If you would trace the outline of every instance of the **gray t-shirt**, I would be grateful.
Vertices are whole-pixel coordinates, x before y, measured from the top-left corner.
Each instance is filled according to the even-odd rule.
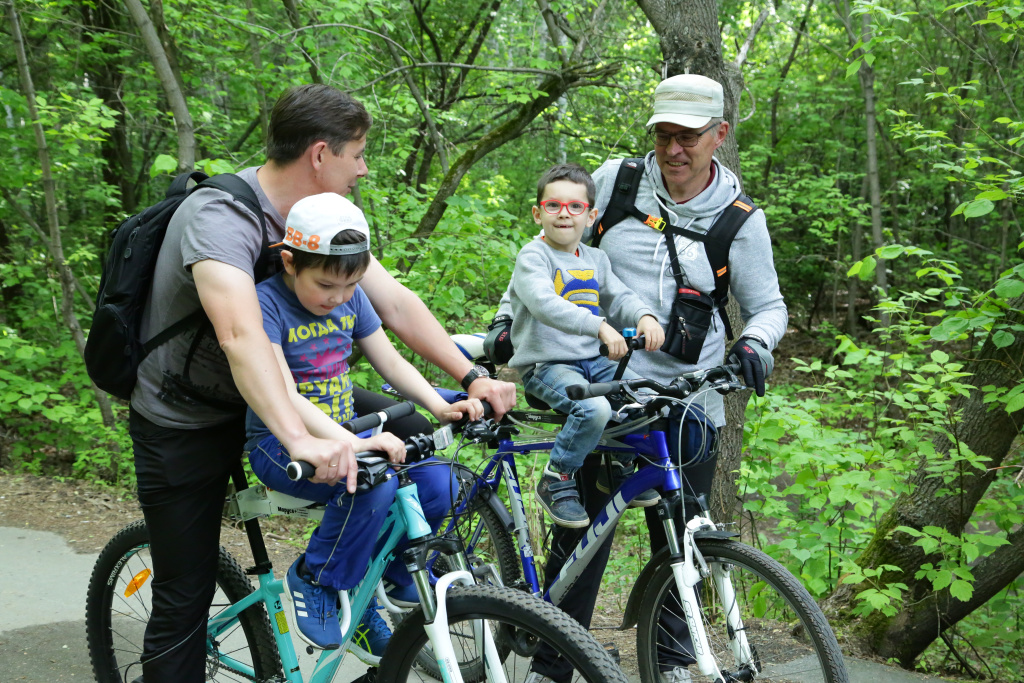
[[[252,276],[262,247],[262,233],[258,217],[228,194],[214,188],[201,188],[188,197],[176,211],[170,222],[158,258],[151,290],[143,319],[142,338],[148,339],[201,307],[191,269],[192,264],[210,259],[236,267]],[[244,413],[245,403],[234,384],[227,359],[219,345],[211,325],[204,318],[204,323],[172,338],[149,354],[140,365],[137,384],[131,398],[132,406],[147,419],[161,426],[172,428],[195,429],[217,425]],[[265,215],[270,243],[281,242],[284,234],[284,220],[260,187],[256,174],[258,167],[249,167],[237,174],[254,189]],[[261,280],[269,274],[262,273],[253,279]]]

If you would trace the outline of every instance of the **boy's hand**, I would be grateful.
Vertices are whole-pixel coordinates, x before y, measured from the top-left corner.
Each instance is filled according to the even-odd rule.
[[[464,414],[468,415],[469,420],[476,420],[482,418],[484,411],[481,401],[475,398],[471,398],[448,405],[440,414],[435,416],[441,423],[453,422],[462,418]]]
[[[289,444],[288,451],[292,460],[301,460],[309,462],[316,468],[316,474],[309,480],[315,483],[326,483],[333,486],[345,477],[348,493],[354,493],[357,485],[355,451],[351,443],[329,439],[321,439],[309,435],[296,442]]]
[[[406,454],[404,442],[393,434],[387,432],[383,432],[377,435],[361,439],[358,445],[359,451],[381,451],[385,453],[392,464],[399,464],[404,463]]]
[[[621,334],[606,322],[602,322],[598,335],[599,340],[608,347],[608,353],[607,357],[611,360],[619,360],[626,354],[628,349],[625,341]]]
[[[496,420],[500,419],[507,411],[515,407],[516,401],[516,385],[512,383],[481,377],[469,384],[468,393],[472,399],[486,400],[491,406]],[[441,417],[437,416],[439,420],[444,421]]]
[[[664,343],[665,337],[664,330],[656,318],[650,315],[643,315],[639,321],[637,327],[638,334],[645,336],[645,351],[654,351],[659,350]]]

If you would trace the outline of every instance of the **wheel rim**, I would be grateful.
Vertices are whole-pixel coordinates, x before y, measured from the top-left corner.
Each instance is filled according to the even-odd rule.
[[[109,643],[118,680],[131,681],[142,675],[141,659],[145,632],[151,614],[153,577],[152,560],[148,545],[141,545],[127,552],[110,585],[110,604]],[[259,668],[241,623],[237,621],[212,641],[208,642],[208,648],[239,662],[248,669],[247,674],[226,669],[212,652],[207,656],[206,669],[207,680],[228,682],[254,680],[265,675]],[[233,604],[219,584],[210,611],[212,617]]]
[[[753,664],[760,672],[754,672],[749,662],[739,661],[733,652],[726,613],[713,580],[705,579],[698,586],[698,599],[702,605],[701,614],[712,652],[720,669],[740,680],[768,681],[772,683],[802,683],[806,681],[826,681],[827,668],[810,637],[812,628],[794,607],[792,600],[772,586],[761,571],[731,559],[705,555],[709,570],[727,571],[736,594],[736,602],[742,616],[744,631],[753,656]],[[692,654],[692,643],[678,630],[666,625],[665,613],[677,622],[683,618],[683,611],[675,595],[674,577],[669,572],[658,589],[661,611],[657,614],[658,670],[664,671],[666,665],[681,665],[689,663],[688,670],[694,682],[712,681],[712,677],[701,674]]]

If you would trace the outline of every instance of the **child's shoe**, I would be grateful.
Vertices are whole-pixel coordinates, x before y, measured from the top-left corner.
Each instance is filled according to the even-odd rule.
[[[386,578],[383,581],[384,590],[389,600],[397,607],[408,608],[414,607],[420,604],[419,595],[414,584],[402,585],[397,584]]]
[[[545,467],[536,489],[539,502],[555,523],[560,526],[570,528],[584,528],[590,525],[590,520],[580,501],[579,493],[575,481],[571,475],[560,473],[550,470],[550,462]]]
[[[293,622],[301,639],[313,647],[328,650],[338,649],[342,639],[337,609],[338,591],[332,588],[315,583],[305,569],[303,554],[293,564],[288,571],[285,581],[287,601],[292,608]],[[300,574],[300,565],[303,570]]]
[[[381,656],[386,648],[391,637],[392,633],[385,620],[380,616],[376,598],[374,598],[364,613],[348,646],[348,650],[364,663],[373,666],[379,666]]]
[[[596,482],[596,487],[600,492],[609,493],[618,488],[624,480],[633,474],[635,470],[635,461],[624,463],[613,458],[611,462],[612,476],[612,485],[608,481],[608,469],[603,462],[599,469]],[[629,507],[650,507],[656,505],[661,497],[655,490],[650,489],[641,493],[630,502]]]

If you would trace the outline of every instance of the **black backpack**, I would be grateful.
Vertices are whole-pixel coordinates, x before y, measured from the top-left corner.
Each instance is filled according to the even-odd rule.
[[[141,327],[144,309],[151,289],[157,258],[172,214],[191,192],[200,187],[212,187],[226,192],[258,216],[262,231],[262,247],[255,273],[265,272],[271,254],[264,214],[257,197],[250,185],[234,174],[221,174],[211,178],[204,173],[197,171],[178,175],[168,189],[164,200],[123,221],[112,233],[112,242],[105,260],[91,329],[86,344],[84,357],[88,374],[98,387],[119,398],[128,400],[136,384],[138,367],[150,352],[176,335],[206,319],[202,307],[145,341],[141,340]],[[197,183],[194,187],[188,187],[190,181]]]
[[[691,240],[703,243],[714,277],[715,288],[710,295],[721,316],[728,340],[734,338],[726,310],[730,278],[728,262],[731,245],[738,231],[747,219],[757,208],[752,199],[743,193],[728,207],[723,211],[706,234],[667,225],[662,217],[649,215],[636,208],[635,203],[638,188],[645,169],[645,158],[629,158],[622,161],[615,179],[611,197],[605,211],[597,220],[597,227],[590,245],[596,248],[607,231],[626,218],[635,218],[653,229],[686,236]]]

